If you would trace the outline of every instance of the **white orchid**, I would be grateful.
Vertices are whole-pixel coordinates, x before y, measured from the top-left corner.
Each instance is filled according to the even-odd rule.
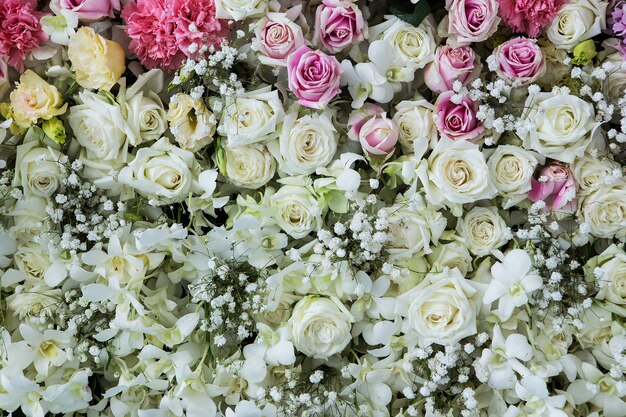
[[[491,347],[482,351],[482,355],[478,362],[483,369],[488,373],[488,385],[497,390],[508,389],[513,389],[517,381],[517,374],[524,376],[530,375],[530,370],[521,363],[530,360],[533,356],[533,350],[528,342],[526,337],[520,334],[510,334],[505,340],[499,325],[494,327]]]
[[[574,405],[580,405],[588,402],[602,409],[604,417],[621,417],[626,415],[626,402],[621,399],[626,395],[626,383],[614,379],[608,374],[598,369],[590,363],[583,362],[579,371],[581,379],[572,382],[566,392],[571,395],[573,400]]]

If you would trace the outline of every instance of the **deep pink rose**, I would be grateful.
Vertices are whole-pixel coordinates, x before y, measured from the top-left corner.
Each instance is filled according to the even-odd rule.
[[[455,47],[447,46],[443,46],[438,49],[436,53],[435,60],[427,65],[424,70],[424,80],[427,86],[433,91],[437,93],[441,93],[452,90],[454,81],[459,80],[464,86],[479,76],[482,67],[479,56],[475,54],[472,48],[468,46]]]
[[[114,17],[113,9],[120,10],[120,4],[119,0],[51,0],[50,5],[51,10],[58,14],[59,14],[61,10],[67,10],[76,13],[79,19],[84,22],[93,22],[108,17]]]
[[[441,134],[453,140],[461,140],[474,141],[482,137],[484,130],[483,124],[477,119],[476,114],[478,104],[467,97],[460,98],[460,102],[456,104],[451,100],[455,93],[450,91],[440,95],[436,103],[436,111],[437,117],[436,124],[438,129]]]
[[[539,179],[531,179],[532,188],[527,197],[533,202],[542,201],[546,202],[547,207],[554,211],[573,212],[576,208],[576,183],[573,175],[567,166],[559,162],[555,161],[545,167],[541,170]]]
[[[386,155],[393,151],[399,136],[399,130],[396,124],[392,120],[387,118],[383,109],[379,106],[369,103],[365,103],[361,109],[352,112],[349,117],[348,124],[348,135],[351,140],[359,141],[364,151],[374,155]]]
[[[499,76],[512,82],[517,80],[523,84],[529,84],[544,73],[545,69],[545,58],[540,48],[534,39],[530,39],[519,37],[507,41],[497,47],[493,54],[497,67],[496,71]]]
[[[8,65],[23,73],[24,68],[24,62],[27,53],[41,45],[39,44],[49,38],[43,31],[40,22],[41,17],[46,14],[36,11],[37,1],[33,0],[0,0],[0,59],[6,57]]]
[[[365,28],[364,20],[360,10],[353,2],[338,0],[323,0],[322,5],[317,8],[316,13],[314,41],[317,45],[323,45],[326,49],[332,53],[336,53],[340,51],[351,44],[355,44],[363,40],[365,36],[364,32]]]
[[[500,6],[499,11],[500,15],[506,24],[515,32],[519,32],[524,33],[531,37],[538,37],[541,33],[542,29],[548,25],[555,17],[561,7],[569,1],[567,0],[500,0]]]
[[[484,41],[492,35],[497,29],[500,19],[498,15],[498,2],[495,0],[446,0],[446,8],[448,11],[448,31],[452,41],[457,44],[465,44]]]
[[[260,51],[263,55],[259,57],[262,63],[269,65],[278,65],[285,66],[287,57],[306,43],[300,26],[288,18],[285,13],[267,13],[265,18],[261,19],[260,24],[256,31],[256,36],[260,43]]]
[[[302,46],[288,57],[287,63],[289,86],[291,90],[298,98],[298,103],[307,107],[319,109],[323,108],[341,91],[339,87],[341,72],[341,66],[337,59],[333,56],[327,55],[321,51],[314,51],[306,46]]]

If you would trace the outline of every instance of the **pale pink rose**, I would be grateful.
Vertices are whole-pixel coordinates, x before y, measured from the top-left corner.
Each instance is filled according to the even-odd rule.
[[[534,39],[530,39],[519,37],[507,41],[497,47],[493,54],[494,60],[497,64],[496,72],[500,77],[512,82],[517,81],[522,84],[528,84],[532,82],[544,73],[546,68],[544,55]]]
[[[306,46],[302,46],[287,58],[287,64],[289,87],[299,100],[298,103],[307,107],[319,109],[323,108],[341,91],[339,87],[341,72],[341,66],[337,59],[333,56],[327,55],[321,51],[314,51]]]
[[[256,36],[259,41],[260,52],[264,55],[258,57],[263,64],[285,66],[289,55],[305,44],[305,39],[301,27],[293,21],[287,17],[286,13],[275,13],[269,12],[260,21],[256,32]]]
[[[365,32],[366,28],[362,14],[359,8],[353,2],[338,0],[323,0],[322,5],[317,7],[316,14],[314,40],[315,44],[324,46],[330,53],[336,53],[348,46],[362,41],[365,37]]]
[[[484,41],[492,35],[497,29],[500,18],[498,15],[498,1],[494,0],[446,0],[446,8],[448,11],[448,31],[452,41],[457,44],[465,44]]]
[[[121,9],[119,0],[52,0],[50,3],[50,7],[57,15],[62,9],[76,13],[79,19],[84,22],[93,22],[108,17],[114,17],[113,9],[117,10]]]
[[[449,46],[443,46],[438,49],[435,56],[435,60],[427,65],[424,70],[424,80],[427,86],[433,91],[437,93],[441,93],[452,90],[454,81],[458,80],[464,85],[468,84],[473,80],[478,77],[482,68],[479,55],[475,54],[472,48],[468,46],[453,47]]]
[[[455,93],[450,91],[440,95],[436,103],[436,124],[440,134],[447,137],[452,140],[461,140],[474,141],[482,137],[484,130],[484,125],[477,119],[476,114],[478,104],[467,97],[461,97],[458,105],[451,100]]]
[[[546,202],[546,208],[556,211],[565,212],[573,212],[576,208],[577,204],[576,199],[576,183],[573,174],[567,166],[559,162],[555,161],[542,169],[540,173],[539,179],[531,179],[531,185],[532,187],[528,194],[528,198],[533,202],[542,201]]]
[[[374,155],[386,155],[393,151],[399,136],[399,129],[393,120],[387,118],[383,109],[379,106],[369,103],[365,103],[362,108],[351,113],[348,122],[348,135],[351,140],[359,141],[364,151]]]

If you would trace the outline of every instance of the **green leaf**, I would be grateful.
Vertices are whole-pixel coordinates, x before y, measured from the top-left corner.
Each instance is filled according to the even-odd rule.
[[[423,20],[432,12],[428,0],[419,0],[417,4],[413,5],[410,0],[392,0],[390,4],[390,12],[400,19],[416,27],[418,27]]]

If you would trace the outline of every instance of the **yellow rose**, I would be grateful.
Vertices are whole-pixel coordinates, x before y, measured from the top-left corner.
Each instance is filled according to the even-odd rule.
[[[125,56],[123,48],[117,43],[106,39],[100,35],[96,34],[94,30],[88,27],[80,27],[69,43],[68,54],[72,64],[72,69],[76,75],[76,80],[79,85],[85,88],[92,89],[110,90],[122,75],[125,69]]]
[[[16,88],[11,92],[10,97],[12,111],[11,115],[15,124],[23,128],[27,128],[36,123],[40,119],[48,120],[55,116],[63,114],[66,110],[67,104],[63,104],[62,96],[55,86],[49,84],[30,69],[20,76],[20,82]]]

